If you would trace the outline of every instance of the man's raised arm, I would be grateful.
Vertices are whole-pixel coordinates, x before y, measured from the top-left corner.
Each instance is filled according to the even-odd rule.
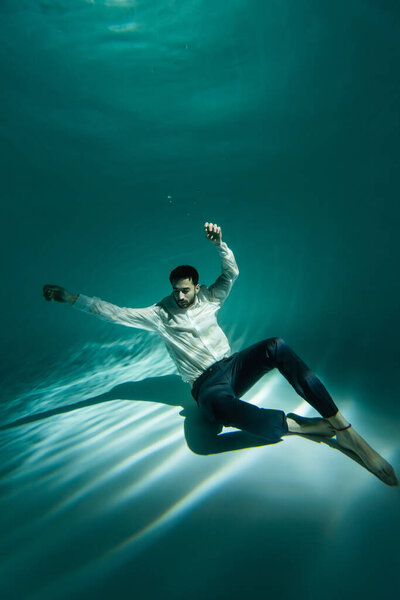
[[[47,284],[43,286],[43,295],[47,301],[53,300],[70,304],[75,308],[84,312],[90,313],[103,320],[131,327],[153,331],[158,330],[158,315],[155,304],[145,308],[130,308],[120,307],[105,301],[97,297],[90,297],[83,294],[74,295],[60,286]]]
[[[222,273],[215,282],[208,289],[210,296],[210,300],[217,301],[222,305],[229,294],[233,284],[239,274],[239,270],[234,256],[232,251],[222,239],[222,233],[221,228],[215,224],[206,222],[205,225],[205,235],[216,247],[221,257],[222,267]]]

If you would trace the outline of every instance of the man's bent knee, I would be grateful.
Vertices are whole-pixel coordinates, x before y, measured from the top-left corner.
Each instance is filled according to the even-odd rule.
[[[277,359],[277,354],[283,347],[287,346],[287,345],[284,339],[280,337],[273,337],[266,340],[266,351],[267,357],[273,361]]]

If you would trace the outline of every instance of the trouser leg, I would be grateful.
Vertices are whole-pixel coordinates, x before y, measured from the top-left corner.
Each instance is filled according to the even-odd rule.
[[[304,399],[320,413],[322,417],[329,418],[335,415],[339,410],[332,398],[322,383],[306,364],[286,343],[282,338],[275,338],[266,339],[266,352],[267,360],[278,369],[293,387],[300,396]]]
[[[223,425],[237,428],[261,437],[271,442],[275,442],[288,432],[288,428],[284,411],[280,410],[260,408],[241,399],[238,395],[238,391],[233,387],[237,376],[241,371],[240,367],[243,353],[235,353],[232,357],[222,362],[199,388],[195,387],[192,393],[206,419]],[[259,351],[257,356],[253,356],[254,360],[242,380],[248,390],[265,373],[272,368],[267,365],[264,351],[264,358]]]
[[[224,425],[242,429],[271,441],[277,441],[289,431],[284,411],[275,409],[263,409],[241,400],[240,396],[250,389],[263,375],[276,368],[282,373],[298,394],[319,412],[326,419],[338,413],[338,408],[321,382],[305,363],[286,343],[282,338],[273,337],[259,342],[237,353],[221,364],[194,395],[201,409],[207,418]]]
[[[216,420],[226,426],[234,427],[248,432],[272,442],[276,442],[284,435],[288,433],[288,427],[285,414],[283,410],[261,408],[240,399],[234,396],[220,394],[214,397],[213,406],[213,410]]]

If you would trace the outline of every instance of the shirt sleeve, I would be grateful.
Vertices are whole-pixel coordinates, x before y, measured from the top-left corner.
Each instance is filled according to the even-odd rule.
[[[90,297],[83,294],[79,294],[76,301],[72,305],[73,308],[92,314],[103,320],[126,326],[153,331],[158,330],[158,322],[159,318],[157,309],[155,304],[145,308],[132,308],[120,307],[105,301],[97,297]]]
[[[237,278],[239,274],[239,270],[234,256],[232,251],[225,242],[221,242],[221,244],[216,247],[221,257],[222,265],[222,273],[212,285],[208,287],[209,298],[210,300],[219,302],[221,306],[228,296],[232,288],[234,282]]]

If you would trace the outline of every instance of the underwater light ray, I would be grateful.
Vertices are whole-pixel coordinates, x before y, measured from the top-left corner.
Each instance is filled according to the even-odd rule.
[[[92,492],[95,487],[97,492],[99,487],[110,485],[114,479],[124,471],[138,464],[142,461],[173,445],[177,442],[183,440],[181,426],[175,428],[172,434],[168,434],[131,457],[125,459],[115,465],[112,469],[93,479],[88,484],[81,488],[74,494],[54,508],[54,515],[58,512],[69,508],[83,499]],[[162,473],[170,458],[169,457],[161,461],[159,465],[132,483],[132,487],[128,487],[123,494],[119,494],[118,501],[114,501],[113,508],[124,503],[124,501],[137,495],[140,493],[140,489],[155,480],[157,475]]]
[[[248,452],[228,457],[228,463],[220,468],[208,477],[161,515],[140,530],[131,535],[116,547],[106,551],[103,555],[89,562],[81,569],[74,571],[74,578],[81,578],[90,579],[100,567],[102,572],[113,570],[123,561],[128,560],[151,544],[155,536],[159,536],[165,533],[182,517],[204,498],[220,487],[232,476],[236,476],[253,461],[257,459],[257,454]],[[168,461],[178,463],[181,457],[187,457],[187,450],[185,446],[177,450],[174,456]],[[268,394],[268,382],[257,395],[259,401]],[[65,582],[66,585],[72,585],[71,580]],[[149,474],[149,478],[155,481],[154,477]],[[160,474],[163,469],[159,468]],[[126,500],[129,499],[125,493]],[[145,489],[149,487],[145,484]]]
[[[222,467],[195,488],[151,523],[141,529],[122,542],[118,546],[107,551],[103,555],[88,562],[83,566],[56,583],[41,591],[41,599],[45,593],[50,595],[61,585],[64,591],[68,590],[68,594],[72,594],[85,585],[89,585],[95,576],[98,581],[99,575],[106,577],[114,570],[144,550],[150,545],[155,542],[155,538],[166,534],[178,519],[185,514],[211,492],[219,487],[230,477],[239,474],[238,465],[243,468],[256,458],[255,452],[252,457],[248,452],[247,456],[243,454],[235,458],[230,458],[230,463]],[[74,581],[70,580],[73,575]],[[39,595],[33,597],[38,599]]]
[[[80,458],[82,449],[88,449],[95,443],[92,437],[85,440],[79,439],[79,450],[76,449],[75,444],[68,449],[62,448],[58,450],[53,449],[57,446],[57,440],[67,438],[71,429],[71,423],[74,419],[73,415],[69,415],[67,420],[64,416],[53,428],[53,424],[47,423],[45,426],[48,431],[43,439],[35,445],[35,451],[29,455],[17,471],[10,475],[9,479],[22,480],[24,472],[30,477],[33,470],[38,469],[40,472],[40,463],[45,460],[48,467],[53,463],[57,463],[58,455],[73,457],[77,452]],[[156,406],[143,407],[141,412],[127,419],[128,422],[117,424],[117,432],[119,427],[131,425],[146,418],[151,414],[162,410],[162,405],[154,405]],[[141,434],[147,431],[149,427],[147,420],[144,424],[135,429],[136,434]],[[103,430],[102,436],[108,436],[108,428]],[[79,426],[82,422],[82,417],[79,415]],[[160,417],[153,422],[159,422]],[[81,432],[75,435],[83,436]],[[89,428],[85,431],[89,435]],[[115,439],[115,445],[119,441]]]
[[[167,436],[157,444],[145,449],[139,460],[147,457],[170,446],[172,447],[176,442],[181,442],[173,454],[165,458],[158,466],[135,481],[132,486],[123,495],[119,494],[117,499],[109,499],[107,507],[104,503],[91,509],[91,519],[97,515],[104,515],[108,512],[114,512],[116,507],[121,506],[124,502],[137,497],[150,486],[152,482],[162,475],[166,476],[172,467],[182,460],[182,453],[187,451],[182,441],[182,431],[176,431]],[[2,541],[5,550],[11,545],[15,547],[21,540],[26,538],[28,532],[33,546],[44,526],[50,526],[52,520],[62,517],[62,513],[68,511],[92,493],[102,493],[98,488],[99,484],[91,485],[87,485],[83,493],[79,490],[76,494],[56,503],[43,515],[30,519],[29,523],[22,523],[20,527],[16,526],[12,529],[12,534]],[[13,559],[22,559],[29,549],[25,543],[18,551],[14,550]],[[109,484],[108,477],[103,477],[102,485]]]

